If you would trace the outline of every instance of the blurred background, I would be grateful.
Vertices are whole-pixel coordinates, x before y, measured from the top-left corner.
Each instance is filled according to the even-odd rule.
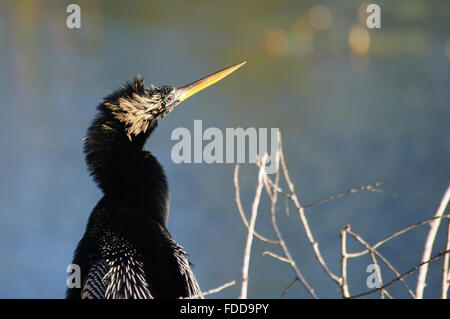
[[[147,144],[166,169],[171,192],[170,232],[188,251],[201,287],[206,291],[234,279],[236,285],[210,297],[234,298],[239,296],[243,253],[247,233],[238,215],[234,199],[233,164],[174,164],[169,155],[174,142],[170,140],[171,131],[179,126],[192,130],[195,118],[203,120],[203,128],[280,128],[283,135],[286,160],[301,203],[307,204],[350,188],[381,181],[383,194],[364,192],[338,199],[307,210],[308,217],[325,259],[333,272],[340,274],[340,248],[339,229],[348,224],[371,244],[408,225],[432,217],[450,180],[450,2],[418,0],[377,1],[381,8],[381,29],[367,29],[365,8],[370,3],[362,1],[191,1],[75,1],[81,8],[81,29],[68,29],[66,7],[73,1],[0,1],[0,131],[0,298],[64,298],[66,271],[77,243],[83,235],[88,216],[101,195],[88,174],[82,150],[82,140],[95,113],[95,107],[103,97],[140,73],[148,85],[183,85],[222,68],[244,60],[249,62],[236,73],[186,102],[163,121]],[[340,290],[325,274],[316,261],[292,206],[287,215],[284,200],[280,200],[278,219],[288,245],[301,270],[320,298],[340,298]],[[288,265],[261,253],[266,250],[281,251],[255,240],[250,267],[249,298],[277,298],[295,276]],[[380,251],[402,273],[420,262],[428,226],[423,226],[383,246]],[[372,262],[367,255],[349,263],[350,292],[355,294],[366,290],[366,266]],[[240,182],[244,206],[249,215],[257,178],[255,165],[247,164],[241,166]],[[431,263],[425,297],[439,298],[442,260]],[[268,200],[263,199],[256,229],[268,237],[275,238],[270,225]],[[286,298],[309,298],[298,282],[287,293]],[[403,287],[396,283],[389,292],[395,297],[409,297]],[[436,240],[434,253],[444,249],[445,232],[441,229]],[[394,277],[386,268],[382,267],[385,283]],[[350,251],[358,251],[362,248],[349,239]],[[405,280],[414,288],[416,272]]]

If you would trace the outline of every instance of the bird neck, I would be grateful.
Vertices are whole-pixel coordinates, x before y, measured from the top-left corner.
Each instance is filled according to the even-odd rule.
[[[105,195],[103,202],[116,206],[136,207],[149,213],[160,223],[165,226],[167,222],[169,207],[169,195],[167,183],[164,171],[162,167],[154,156],[143,148],[152,131],[156,128],[158,122],[150,123],[149,128],[145,133],[129,137],[126,132],[124,125],[100,105],[99,109],[100,113],[98,118],[94,121],[88,131],[88,135],[85,139],[85,144],[84,148],[87,164],[95,181]]]

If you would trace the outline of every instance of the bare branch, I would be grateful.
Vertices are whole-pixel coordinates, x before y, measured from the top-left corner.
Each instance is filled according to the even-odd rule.
[[[242,286],[240,299],[247,299],[248,277],[248,272],[250,259],[251,249],[254,233],[255,224],[262,190],[263,186],[263,182],[265,171],[265,166],[267,155],[268,154],[264,154],[258,176],[257,187],[254,200],[252,206],[252,213],[248,229],[248,235],[246,244],[243,264],[242,275]]]
[[[265,251],[261,254],[264,255],[268,255],[274,258],[287,263],[291,265],[292,266],[296,264],[291,261],[291,260],[278,255],[270,251]]]
[[[383,281],[382,276],[378,262],[375,255],[373,251],[370,251],[370,255],[373,263],[376,267],[375,266],[376,275],[379,281],[380,285],[383,285]],[[380,295],[381,299],[385,299],[384,298],[385,293],[388,297],[389,295],[389,294],[387,290],[383,289],[380,290]]]
[[[294,279],[283,291],[279,298],[282,299],[286,294],[290,288],[294,285],[297,280],[298,282],[298,278],[294,278]]]
[[[248,231],[249,227],[248,221],[247,219],[244,211],[242,205],[240,197],[240,190],[238,177],[239,173],[239,166],[237,163],[235,166],[234,176],[235,194],[235,199],[238,209],[238,211],[241,217],[242,220]],[[259,240],[272,244],[279,245],[279,243],[280,242],[269,239],[255,231],[254,232],[254,236],[258,238]]]
[[[357,240],[360,243],[372,254],[370,255],[375,255],[379,257],[391,270],[398,278],[401,275],[384,256],[362,239],[363,238],[349,229],[347,229],[347,233]],[[407,290],[410,295],[414,298],[415,298],[415,293],[411,290],[403,279],[400,279],[401,282]],[[348,258],[352,258],[348,253],[347,255]]]
[[[422,298],[425,285],[428,263],[444,255],[442,271],[442,286],[441,297],[446,299],[450,281],[450,224],[450,215],[443,215],[450,199],[450,185],[441,201],[434,218],[416,223],[388,236],[374,245],[369,245],[361,236],[351,231],[350,224],[340,230],[341,244],[341,273],[339,277],[330,270],[321,253],[319,245],[314,236],[304,210],[341,197],[363,191],[368,191],[380,193],[380,182],[348,190],[307,205],[302,206],[295,191],[295,187],[289,175],[282,148],[281,133],[278,133],[278,150],[276,158],[276,174],[274,179],[265,173],[267,153],[261,161],[258,157],[256,163],[259,168],[257,189],[253,202],[250,220],[248,220],[241,203],[238,175],[240,166],[236,165],[234,173],[234,181],[236,193],[235,198],[240,216],[248,231],[242,271],[242,285],[240,298],[247,298],[248,275],[253,236],[264,242],[274,245],[279,245],[283,253],[279,255],[271,251],[264,251],[262,255],[268,255],[290,265],[296,275],[294,279],[282,292],[280,298],[283,298],[296,281],[300,281],[313,298],[317,298],[314,291],[304,278],[290,252],[279,228],[276,219],[278,194],[291,201],[296,209],[301,223],[305,231],[306,237],[310,244],[317,260],[325,272],[340,288],[344,298],[357,298],[380,290],[381,298],[393,298],[386,288],[397,281],[402,283],[413,298]],[[422,259],[422,263],[416,266],[405,273],[400,274],[388,260],[377,250],[380,246],[410,230],[429,223],[430,228],[426,242]],[[359,257],[369,253],[372,261],[376,266],[376,273],[381,287],[352,296],[349,291],[348,278],[348,259]],[[255,226],[263,186],[271,202],[271,224],[278,240],[273,240],[261,235],[255,231]],[[444,218],[448,219],[446,251],[440,253],[431,258],[433,244],[439,227],[440,221]],[[384,285],[379,265],[380,260],[396,275],[394,279]],[[419,269],[419,276],[415,293],[409,288],[403,278]],[[366,249],[359,252],[351,253],[347,252],[347,244],[349,234]],[[287,185],[287,192],[279,186],[281,173],[283,175]]]
[[[441,219],[437,218],[437,219],[430,223],[430,227],[425,246],[423,254],[422,261],[423,262],[429,259],[431,255],[434,242],[440,223]],[[417,281],[416,292],[416,298],[421,299],[423,298],[423,294],[426,283],[427,272],[428,270],[428,264],[426,264],[420,269]],[[450,185],[446,191],[435,214],[435,218],[436,217],[442,217],[444,213],[448,203],[450,200]]]
[[[380,290],[390,299],[394,299],[386,289],[382,289],[384,290]]]
[[[314,252],[317,259],[322,267],[329,277],[333,280],[339,285],[341,285],[341,278],[340,278],[330,271],[320,252],[318,243],[315,239],[312,233],[307,219],[306,218],[304,210],[300,203],[296,194],[295,193],[295,188],[290,178],[285,161],[282,149],[281,137],[281,133],[279,133],[279,148],[281,165],[285,179],[288,185],[289,190],[291,194],[290,198],[294,204],[298,212],[301,221],[306,233],[307,238],[312,246]]]
[[[402,279],[408,275],[412,273],[424,265],[429,263],[437,259],[443,255],[449,253],[450,251],[450,250],[446,250],[446,251],[441,252],[436,255],[430,259],[414,267],[406,272],[395,278],[386,284],[378,288],[373,289],[356,295],[350,296],[349,299],[352,299],[371,294],[385,288]]]
[[[441,299],[447,299],[447,295],[450,283],[450,270],[449,266],[450,262],[450,253],[447,253],[444,257],[442,275]],[[450,220],[448,220],[447,223],[447,235],[446,246],[446,250],[450,250]]]
[[[444,216],[435,217],[431,219],[425,220],[409,226],[395,233],[390,235],[372,246],[373,250],[378,248],[382,245],[394,238],[399,236],[414,228],[424,225],[433,221],[439,218],[443,218],[450,219],[450,215],[442,215]],[[362,256],[370,252],[367,249],[365,250],[360,252],[350,253],[348,255],[349,258],[354,258]]]
[[[195,295],[189,297],[181,298],[179,299],[195,299],[202,298],[207,295],[213,294],[221,291],[224,289],[229,287],[235,285],[236,282],[233,279],[233,281],[226,283],[216,288],[208,290],[208,291]]]
[[[304,209],[310,208],[326,202],[335,199],[342,197],[349,194],[352,194],[363,191],[369,191],[373,192],[380,193],[383,191],[375,188],[379,186],[383,183],[381,182],[376,182],[376,183],[351,189],[344,192],[342,192],[338,194],[330,196],[326,198],[310,204],[304,205],[303,206]]]
[[[342,230],[341,228],[340,234],[341,240],[341,281],[340,285],[343,297],[346,298],[350,297],[350,293],[348,288],[347,275],[347,252],[346,235],[348,230],[350,230],[350,225],[345,226]]]
[[[284,254],[285,258],[282,258],[290,264],[296,275],[296,276],[301,283],[312,297],[316,299],[318,298],[313,289],[308,283],[300,271],[294,260],[291,255],[286,243],[283,238],[278,226],[276,219],[276,206],[278,198],[278,192],[274,190],[271,197],[269,192],[269,194],[271,201],[271,223],[274,230]],[[280,175],[279,167],[280,157],[280,152],[278,152],[276,158],[276,166],[278,169],[276,173],[274,186],[278,187]],[[268,177],[266,174],[264,179],[267,189],[271,189],[268,183]],[[278,134],[278,145],[282,144],[281,143],[281,138]]]

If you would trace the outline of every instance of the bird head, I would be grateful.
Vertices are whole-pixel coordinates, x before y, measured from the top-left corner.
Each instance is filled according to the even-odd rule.
[[[179,88],[171,86],[165,86],[145,88],[143,80],[140,76],[136,77],[133,82],[128,83],[117,93],[105,99],[103,103],[116,119],[125,125],[126,134],[130,140],[134,137],[153,129],[161,119],[171,112],[179,104],[193,95],[224,78],[245,64],[247,62],[243,62],[224,69],[185,86]]]

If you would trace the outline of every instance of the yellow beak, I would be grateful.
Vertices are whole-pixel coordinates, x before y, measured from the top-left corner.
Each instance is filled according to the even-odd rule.
[[[177,99],[181,102],[185,100],[198,92],[219,81],[227,76],[242,66],[247,62],[245,61],[238,64],[234,65],[212,74],[197,81],[185,86],[180,88],[177,90],[179,95]]]

